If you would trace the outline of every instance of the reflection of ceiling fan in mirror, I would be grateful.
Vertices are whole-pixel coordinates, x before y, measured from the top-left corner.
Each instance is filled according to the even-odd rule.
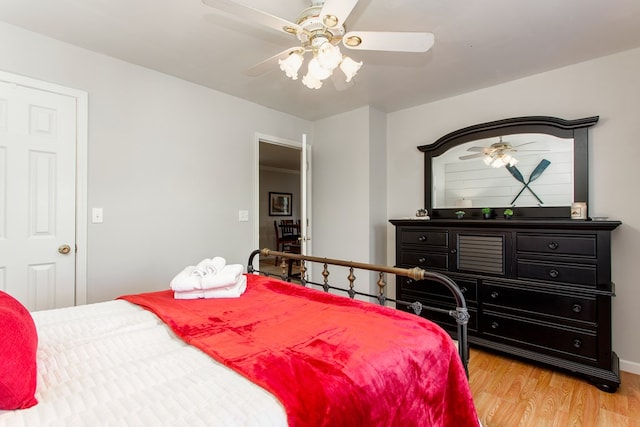
[[[549,151],[547,150],[524,150],[519,148],[534,143],[537,141],[532,141],[513,146],[511,143],[504,141],[503,140],[501,135],[498,142],[494,143],[487,147],[479,147],[477,146],[471,147],[466,151],[475,152],[474,154],[460,156],[459,159],[464,160],[476,158],[482,158],[485,163],[486,164],[496,168],[506,165],[514,166],[519,161],[513,157],[512,153],[517,152],[536,152]]]
[[[244,5],[233,0],[202,0],[206,5],[238,16],[240,19],[294,35],[298,38],[298,45],[287,49],[255,65],[248,70],[249,75],[259,75],[278,63],[287,76],[296,80],[306,52],[312,56],[308,64],[308,71],[302,79],[303,85],[315,89],[322,87],[322,81],[331,76],[336,68],[340,68],[346,77],[346,82],[350,82],[363,63],[357,62],[340,52],[339,44],[348,49],[405,52],[426,52],[434,45],[434,37],[432,33],[420,32],[404,32],[346,31],[344,23],[359,0],[311,0],[311,6],[301,12],[294,23],[249,6]]]

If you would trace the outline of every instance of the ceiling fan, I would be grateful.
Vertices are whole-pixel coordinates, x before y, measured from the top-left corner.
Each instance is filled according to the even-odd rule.
[[[546,150],[523,150],[519,148],[536,142],[535,141],[531,141],[514,146],[508,142],[504,141],[500,135],[499,141],[494,143],[487,147],[483,147],[475,146],[471,147],[466,151],[475,152],[474,154],[465,155],[458,158],[461,160],[465,160],[482,157],[484,162],[487,164],[497,168],[506,165],[513,166],[518,163],[518,160],[513,157],[510,153],[528,151],[533,152],[548,151]]]
[[[336,68],[340,68],[349,83],[363,64],[342,54],[338,45],[354,50],[393,51],[398,52],[426,52],[434,45],[434,34],[426,32],[406,32],[346,31],[345,22],[359,0],[311,0],[311,6],[303,10],[293,23],[258,9],[245,5],[234,0],[201,0],[205,5],[235,15],[244,20],[296,36],[298,40],[297,44],[253,66],[247,70],[248,75],[256,76],[266,71],[277,63],[287,76],[294,80],[298,79],[298,71],[302,65],[305,54],[310,53],[312,57],[308,64],[308,73],[301,79],[304,85],[313,89],[319,89],[322,85],[322,81],[331,76]]]

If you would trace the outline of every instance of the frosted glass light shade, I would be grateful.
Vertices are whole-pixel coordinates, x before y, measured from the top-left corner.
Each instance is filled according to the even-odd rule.
[[[319,80],[323,80],[327,78],[332,74],[332,70],[326,68],[321,65],[317,57],[313,57],[309,62],[308,67],[308,74],[312,75],[315,79]]]
[[[338,46],[333,46],[330,42],[326,42],[319,47],[317,58],[319,63],[322,67],[326,69],[333,70],[339,65],[342,60],[342,55]]]
[[[346,82],[350,82],[353,77],[355,76],[362,65],[362,61],[360,62],[356,62],[349,57],[344,57],[340,64],[340,68],[346,76]]]
[[[303,56],[298,52],[292,52],[287,58],[283,60],[282,59],[278,60],[281,70],[285,72],[287,76],[294,80],[298,79],[298,71],[302,64],[303,60]]]
[[[322,81],[321,81],[317,79],[309,72],[303,77],[302,82],[305,86],[311,89],[319,89],[322,85]]]

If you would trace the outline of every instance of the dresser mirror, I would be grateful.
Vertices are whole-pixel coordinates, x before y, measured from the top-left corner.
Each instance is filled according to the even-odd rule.
[[[432,218],[454,218],[459,210],[465,211],[465,219],[482,217],[481,208],[488,207],[492,209],[492,216],[502,216],[502,210],[511,207],[516,218],[570,218],[572,202],[588,202],[588,128],[598,122],[597,116],[574,120],[542,116],[532,116],[507,119],[470,126],[447,134],[433,143],[417,147],[425,156],[425,206],[429,211]]]

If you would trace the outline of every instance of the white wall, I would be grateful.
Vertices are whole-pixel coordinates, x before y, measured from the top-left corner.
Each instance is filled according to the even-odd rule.
[[[440,137],[454,130],[471,125],[515,116],[542,115],[573,119],[596,115],[600,115],[600,121],[590,132],[589,168],[590,178],[590,216],[605,216],[622,221],[622,225],[613,232],[612,265],[617,297],[613,301],[613,347],[620,357],[622,369],[640,372],[640,342],[637,338],[637,305],[640,300],[640,288],[637,284],[636,262],[640,247],[640,200],[636,196],[638,179],[635,175],[640,163],[640,119],[640,49],[628,51],[440,101],[388,114],[388,218],[409,216],[423,205],[423,156],[415,147],[433,142]],[[388,225],[388,263],[394,263],[393,227]]]
[[[245,264],[251,250],[257,246],[253,233],[257,212],[252,212],[255,176],[255,132],[297,141],[302,133],[311,133],[312,123],[172,77],[0,23],[0,69],[86,91],[89,95],[88,200],[89,208],[96,206],[104,208],[104,224],[88,224],[88,301],[93,302],[111,299],[121,294],[168,288],[169,280],[186,265],[196,263],[203,258],[218,255],[226,257],[229,262]],[[239,209],[250,210],[250,222],[238,222]]]
[[[386,247],[386,167],[385,163],[386,115],[370,107],[364,107],[349,112],[315,122],[313,154],[313,204],[314,208],[313,243],[314,255],[346,259],[359,262],[384,263]],[[356,288],[364,292],[377,292],[377,287],[369,281],[361,278],[356,284]],[[341,271],[337,277],[347,277]]]

